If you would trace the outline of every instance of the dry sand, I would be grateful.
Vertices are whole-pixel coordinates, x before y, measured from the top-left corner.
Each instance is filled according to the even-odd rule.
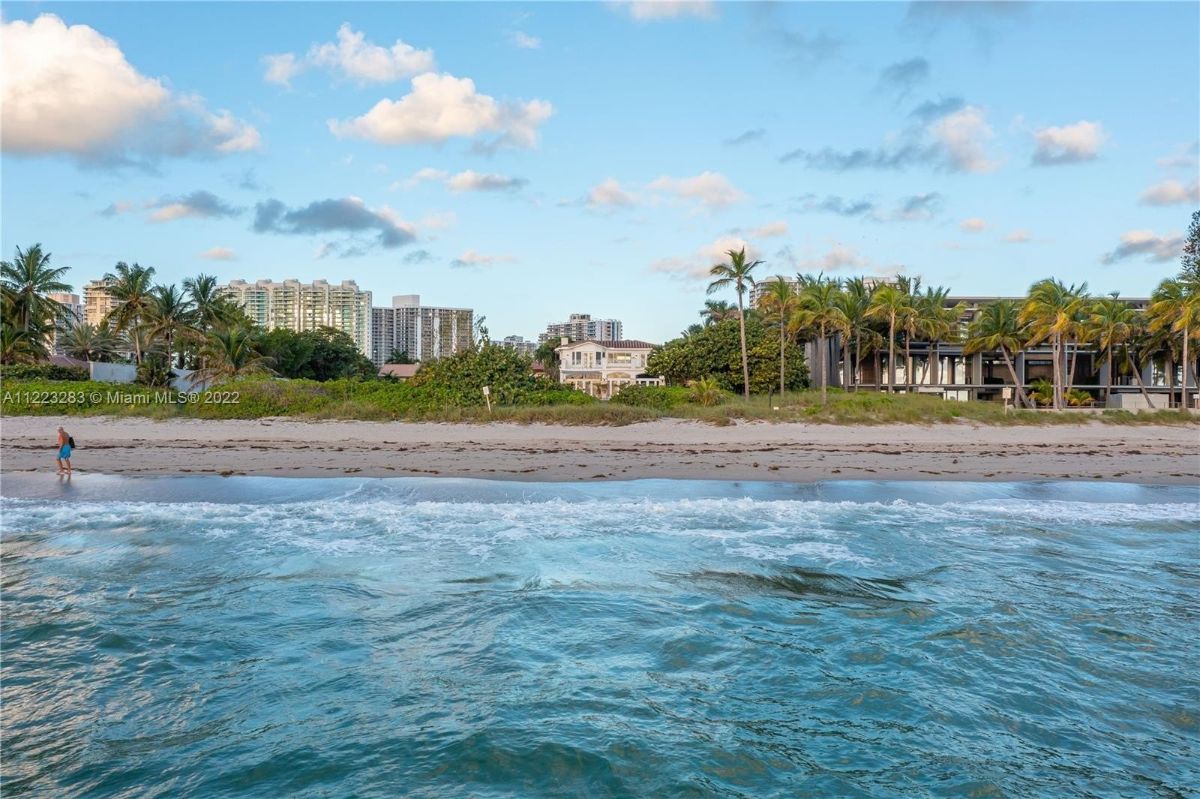
[[[529,480],[583,480],[647,478],[748,479],[804,482],[835,479],[942,480],[1015,480],[1070,479],[1200,485],[1200,431],[1194,426],[1115,426],[1098,423],[1041,427],[993,427],[964,424],[924,426],[844,426],[747,422],[725,427],[680,420],[664,420],[621,427],[601,427],[495,424],[432,424],[359,422],[305,422],[281,419],[217,421],[173,420],[160,422],[134,418],[7,417],[0,422],[0,468],[4,473],[53,470],[55,428],[62,423],[80,446],[72,461],[76,471],[134,475],[241,474],[288,476],[450,476]]]

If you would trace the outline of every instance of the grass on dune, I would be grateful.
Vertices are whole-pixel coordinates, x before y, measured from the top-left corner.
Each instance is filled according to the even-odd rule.
[[[928,424],[964,422],[994,425],[1078,424],[1093,421],[1125,425],[1166,424],[1199,424],[1200,417],[1176,409],[1147,412],[1074,410],[1061,412],[1010,410],[1007,414],[998,402],[952,402],[925,395],[830,391],[827,404],[821,404],[819,391],[790,392],[782,397],[728,397],[719,405],[703,406],[677,399],[661,407],[595,401],[543,404],[497,405],[490,411],[482,405],[455,406],[400,384],[380,382],[277,380],[242,380],[224,387],[220,391],[236,395],[236,402],[162,402],[162,394],[140,386],[61,381],[5,381],[1,390],[3,415],[102,415],[150,418],[248,419],[275,417],[318,420],[413,421],[456,423],[504,422],[521,424],[624,425],[662,418],[690,419],[721,426],[743,421],[798,422],[843,425]],[[84,401],[39,402],[32,398],[53,394],[60,397],[71,392]],[[112,401],[116,394],[129,401]]]

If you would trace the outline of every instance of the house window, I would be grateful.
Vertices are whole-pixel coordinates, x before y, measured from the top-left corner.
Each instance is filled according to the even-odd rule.
[[[573,365],[580,365],[582,362],[582,353],[576,350],[573,354]]]

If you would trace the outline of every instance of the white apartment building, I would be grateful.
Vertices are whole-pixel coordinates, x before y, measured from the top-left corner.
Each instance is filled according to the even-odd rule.
[[[421,306],[419,295],[398,295],[393,297],[391,307],[377,307],[372,309],[372,336],[369,356],[377,366],[383,366],[394,351],[406,353],[412,360],[423,361],[445,357],[472,347],[473,309]]]
[[[347,333],[363,353],[369,356],[372,340],[372,292],[360,290],[354,281],[347,280],[335,285],[321,279],[305,284],[293,279],[275,282],[265,279],[251,283],[241,280],[234,280],[218,288],[218,292],[238,304],[255,323],[268,330],[282,328],[299,332],[329,327]]]
[[[665,385],[664,377],[651,377],[644,374],[648,358],[655,345],[643,341],[631,340],[581,341],[570,344],[564,336],[556,350],[559,357],[559,369],[560,383],[570,385],[600,399],[611,399],[626,385]]]
[[[90,325],[101,326],[108,314],[115,306],[116,302],[109,292],[111,282],[102,279],[89,281],[83,288],[83,310],[82,315],[83,321]]]
[[[571,313],[566,322],[552,323],[547,326],[546,332],[539,334],[538,342],[553,341],[566,337],[573,341],[595,340],[604,341],[622,340],[623,330],[622,321],[615,319],[593,319],[590,314]]]
[[[538,342],[526,340],[521,336],[517,335],[505,336],[499,343],[503,347],[514,350],[523,355],[532,357],[539,346]]]
[[[53,354],[64,355],[63,347],[61,340],[64,333],[83,319],[84,311],[84,306],[79,295],[73,293],[59,292],[47,293],[48,299],[57,302],[67,310],[68,318],[57,322],[54,330],[50,335],[50,349]]]

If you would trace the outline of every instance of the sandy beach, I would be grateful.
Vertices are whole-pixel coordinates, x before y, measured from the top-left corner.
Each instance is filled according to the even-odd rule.
[[[546,426],[343,422],[305,422],[281,419],[215,421],[45,417],[4,417],[0,449],[3,473],[53,471],[54,430],[62,423],[80,444],[72,463],[79,474],[174,475],[196,474],[302,476],[450,476],[544,481],[607,480],[650,478],[807,481],[842,479],[934,480],[1013,480],[1076,479],[1171,484],[1200,484],[1200,434],[1196,427],[1085,425],[1034,427],[993,427],[962,425],[860,427],[798,424],[741,423],[725,427],[680,420],[664,420],[621,427]]]

